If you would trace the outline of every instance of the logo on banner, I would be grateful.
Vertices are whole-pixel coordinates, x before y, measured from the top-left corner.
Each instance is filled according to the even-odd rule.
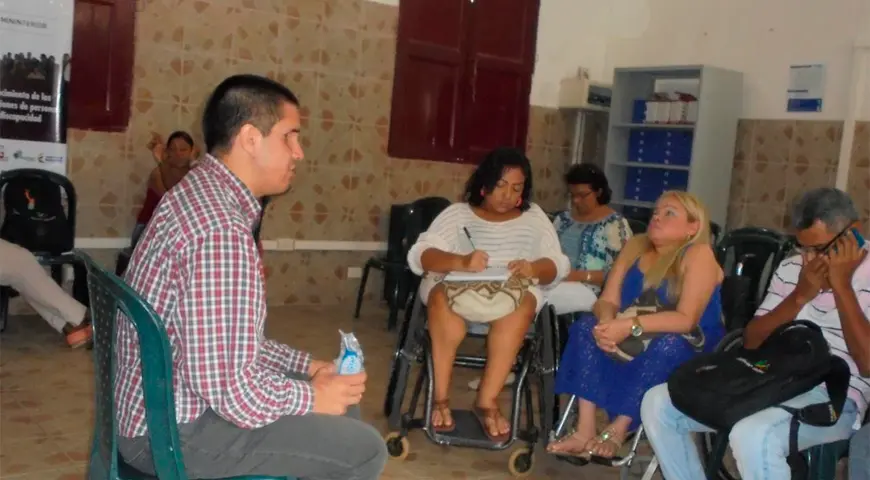
[[[60,163],[63,161],[63,157],[59,156],[45,155],[41,152],[37,157],[37,163]]]
[[[17,150],[13,155],[13,159],[27,161],[33,162],[35,159],[34,157],[25,155],[23,151],[21,150]]]

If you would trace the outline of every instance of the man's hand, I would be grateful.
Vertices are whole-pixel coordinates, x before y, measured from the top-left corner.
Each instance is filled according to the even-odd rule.
[[[797,284],[794,291],[795,299],[799,305],[805,305],[814,299],[820,292],[827,282],[828,270],[828,260],[826,256],[813,253],[802,253],[803,265],[800,272]]]
[[[534,266],[528,260],[520,259],[512,261],[507,265],[509,270],[513,276],[520,278],[528,278],[526,279],[534,278],[535,276]]]
[[[462,256],[462,266],[465,271],[474,273],[482,271],[486,269],[489,260],[489,256],[485,251],[475,250],[469,254]]]
[[[344,415],[348,407],[359,403],[365,390],[365,384],[367,377],[365,372],[353,375],[337,375],[334,364],[317,371],[311,382],[315,392],[313,412],[330,415]]]
[[[837,240],[833,246],[828,250],[828,280],[832,288],[851,288],[851,284],[852,278],[857,268],[862,262],[867,254],[867,250],[859,247],[855,238],[851,233],[847,233]]]
[[[308,376],[313,378],[317,373],[321,369],[330,367],[334,367],[334,363],[325,361],[316,360],[312,360],[309,367],[308,372]]]

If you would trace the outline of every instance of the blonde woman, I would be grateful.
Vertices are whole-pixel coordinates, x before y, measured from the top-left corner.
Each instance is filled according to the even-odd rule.
[[[709,218],[704,206],[690,193],[670,191],[663,194],[657,202],[647,233],[632,238],[618,255],[591,315],[583,314],[572,326],[556,379],[557,393],[576,395],[579,399],[579,419],[574,433],[548,446],[551,453],[588,459],[592,455],[609,459],[619,451],[628,434],[639,426],[641,400],[648,389],[663,382],[677,366],[699,352],[712,350],[725,333],[721,318],[720,286],[723,276],[710,244]],[[600,434],[596,430],[596,407],[605,410],[612,422]]]

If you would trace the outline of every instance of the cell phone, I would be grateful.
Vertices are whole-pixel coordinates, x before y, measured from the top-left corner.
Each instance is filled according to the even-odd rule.
[[[859,248],[863,248],[865,244],[865,240],[864,238],[857,229],[858,228],[853,228],[852,227],[851,232],[854,236],[856,238],[857,244]]]

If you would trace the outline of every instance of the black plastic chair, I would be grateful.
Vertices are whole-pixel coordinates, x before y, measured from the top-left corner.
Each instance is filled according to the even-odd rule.
[[[0,196],[4,209],[3,223],[0,227],[0,238],[23,247],[33,253],[41,264],[50,267],[52,276],[58,284],[62,283],[63,265],[72,265],[74,270],[73,296],[84,305],[89,305],[87,289],[86,271],[74,254],[75,230],[77,197],[74,187],[69,179],[56,173],[38,169],[18,169],[3,172],[0,176]],[[5,330],[8,316],[8,300],[18,294],[11,287],[0,287],[0,331]]]
[[[773,275],[780,262],[793,250],[795,244],[793,238],[775,231],[756,227],[747,227],[730,231],[724,234],[716,246],[717,258],[725,273],[725,279],[722,286],[723,311],[726,321],[726,327],[729,331],[743,328],[753,316],[764,297]]]
[[[715,246],[717,245],[721,234],[721,230],[722,230],[720,225],[714,222],[710,222],[710,226],[711,244]]]
[[[404,206],[392,209],[390,224],[391,232],[396,232],[386,254],[370,258],[364,266],[358,293],[354,317],[358,319],[365,291],[365,287],[371,268],[375,268],[384,272],[386,276],[393,276],[388,283],[388,290],[385,295],[389,307],[388,330],[395,329],[398,319],[398,312],[405,307],[410,294],[419,284],[419,279],[412,273],[407,265],[407,254],[420,235],[425,232],[438,215],[452,203],[447,199],[442,197],[424,197]],[[396,218],[397,209],[399,214]]]
[[[635,218],[626,218],[627,221],[631,230],[634,235],[639,235],[645,233],[647,229],[648,225],[647,223]]]

